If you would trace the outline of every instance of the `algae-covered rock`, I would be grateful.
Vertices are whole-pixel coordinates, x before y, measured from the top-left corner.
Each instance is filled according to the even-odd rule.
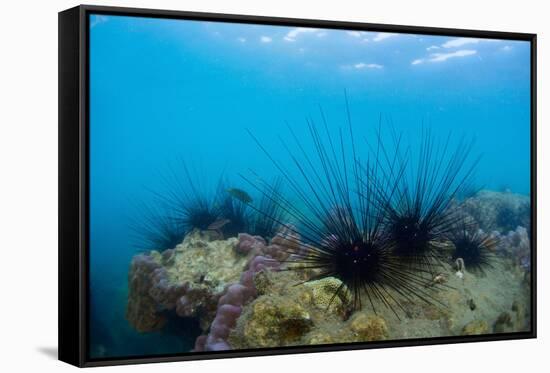
[[[230,238],[226,240],[208,240],[208,236],[202,234],[197,230],[186,236],[186,237],[180,245],[176,246],[173,260],[173,264],[166,266],[169,281],[176,283],[184,283],[189,282],[195,287],[208,288],[211,293],[218,293],[222,292],[227,284],[237,282],[247,262],[247,256],[236,251],[237,238]]]
[[[256,289],[258,294],[261,295],[268,293],[270,289],[274,284],[272,279],[271,278],[271,272],[267,271],[262,271],[257,273],[254,277],[254,285]]]
[[[240,334],[234,333],[230,338],[230,342],[233,348],[262,347],[272,347],[292,345],[296,343],[314,326],[310,315],[302,305],[290,299],[278,296],[272,296],[270,297],[262,296],[251,303],[246,311],[239,319],[237,329],[241,328]]]
[[[149,291],[152,285],[151,276],[156,269],[160,268],[160,264],[151,257],[144,255],[137,255],[132,261],[129,273],[129,295],[127,303],[126,318],[135,329],[139,332],[145,332],[158,330],[162,328],[166,321],[165,317],[157,311],[156,301],[149,295]]]
[[[502,312],[498,317],[494,324],[493,325],[493,331],[496,333],[501,333],[513,331],[514,323],[511,315],[507,312]]]
[[[462,335],[472,335],[487,334],[489,331],[489,327],[486,321],[484,320],[475,320],[465,325],[462,330]]]
[[[310,345],[387,340],[391,339],[420,338],[459,335],[475,335],[492,333],[495,321],[501,312],[508,312],[514,323],[517,318],[524,322],[529,320],[528,298],[512,273],[503,270],[506,260],[494,262],[499,275],[498,282],[494,282],[488,277],[477,277],[473,275],[463,279],[453,276],[455,270],[451,265],[443,264],[442,270],[449,274],[449,286],[434,291],[432,302],[403,302],[404,311],[397,316],[374,299],[374,304],[379,313],[375,314],[369,304],[364,304],[362,309],[343,315],[334,310],[345,304],[337,295],[327,310],[331,298],[342,283],[336,278],[328,278],[304,283],[299,274],[292,271],[267,272],[258,274],[255,278],[256,286],[262,290],[259,298],[243,306],[243,310],[228,340],[230,348],[255,348],[294,345]],[[299,326],[289,333],[290,319],[300,321]],[[309,315],[304,318],[289,317],[289,310],[300,310],[293,313]],[[514,305],[509,301],[511,293],[516,295]],[[526,330],[517,324],[514,330]],[[475,299],[475,307],[472,307],[471,299]]]
[[[137,255],[132,262],[129,274],[129,292],[126,315],[132,326],[141,332],[157,330],[163,327],[163,311],[175,310],[180,317],[197,317],[203,329],[207,331],[215,314],[218,299],[229,285],[238,281],[250,258],[250,254],[236,251],[237,239],[231,238],[224,240],[212,240],[211,235],[195,230],[186,236],[183,242],[174,248],[163,253],[152,251],[150,253]]]
[[[388,328],[384,319],[378,316],[368,314],[364,312],[360,312],[355,314],[350,321],[350,328],[356,337],[356,341],[367,341],[384,340],[388,338],[389,336]]]

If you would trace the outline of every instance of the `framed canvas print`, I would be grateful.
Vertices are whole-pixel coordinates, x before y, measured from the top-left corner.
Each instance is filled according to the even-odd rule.
[[[103,365],[529,338],[536,336],[536,140],[536,35],[528,34],[122,8],[80,6],[59,13],[59,359],[78,366]]]

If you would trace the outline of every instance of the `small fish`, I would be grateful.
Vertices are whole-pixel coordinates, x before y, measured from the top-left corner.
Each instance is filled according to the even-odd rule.
[[[230,222],[230,220],[228,219],[221,219],[212,223],[208,226],[208,230],[212,230],[216,231],[219,230]]]
[[[231,196],[239,200],[244,203],[251,203],[252,199],[250,195],[245,191],[241,189],[237,188],[231,188],[226,190]]]

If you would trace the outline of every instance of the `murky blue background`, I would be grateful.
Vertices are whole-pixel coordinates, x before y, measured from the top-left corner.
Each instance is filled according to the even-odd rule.
[[[529,192],[530,59],[528,42],[440,37],[418,35],[284,27],[94,15],[90,18],[90,136],[91,330],[92,356],[120,356],[184,352],[192,347],[194,335],[139,334],[131,329],[124,317],[129,262],[136,252],[129,227],[136,201],[151,200],[150,189],[162,191],[161,175],[181,157],[214,183],[222,171],[237,183],[236,173],[254,169],[268,178],[273,167],[244,130],[249,128],[275,155],[286,156],[276,137],[289,137],[288,125],[309,145],[305,119],[320,120],[319,107],[324,109],[330,127],[335,130],[346,123],[344,91],[348,95],[352,119],[357,138],[371,138],[382,117],[382,128],[389,123],[412,139],[418,136],[423,124],[437,135],[445,136],[451,131],[458,136],[464,134],[476,139],[474,153],[484,154],[475,179],[478,185],[495,190],[506,189],[525,194]]]

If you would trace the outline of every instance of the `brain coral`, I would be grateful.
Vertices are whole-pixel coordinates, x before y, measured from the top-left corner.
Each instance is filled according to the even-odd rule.
[[[348,307],[351,299],[349,291],[338,278],[328,277],[319,280],[306,283],[304,285],[312,290],[312,295],[313,303],[320,309],[324,311],[334,312],[340,314],[344,313]]]

